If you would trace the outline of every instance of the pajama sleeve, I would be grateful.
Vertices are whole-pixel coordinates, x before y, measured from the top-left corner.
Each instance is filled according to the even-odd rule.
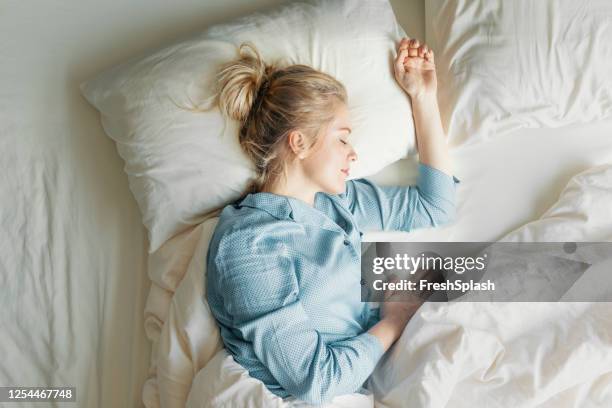
[[[340,195],[353,215],[359,228],[363,230],[395,230],[408,231],[419,228],[437,226],[450,222],[455,217],[455,190],[458,179],[425,164],[419,162],[419,171],[416,186],[380,186],[364,178],[347,181],[346,186],[346,192]]]

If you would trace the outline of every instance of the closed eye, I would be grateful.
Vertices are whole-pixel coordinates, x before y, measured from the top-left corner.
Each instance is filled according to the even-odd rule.
[[[342,138],[343,135],[345,137],[351,134],[351,129],[347,128],[349,127],[344,127],[340,129],[342,136],[339,137],[340,141],[345,145],[349,144],[347,143],[349,142]]]

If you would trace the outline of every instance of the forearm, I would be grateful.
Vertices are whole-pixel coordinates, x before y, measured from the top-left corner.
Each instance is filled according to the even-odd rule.
[[[384,351],[387,351],[396,340],[400,337],[406,322],[401,322],[393,319],[393,318],[388,317],[382,319],[368,330],[368,333],[378,338],[381,343],[383,347]]]
[[[244,340],[252,342],[254,353],[285,391],[299,399],[316,405],[328,402],[338,395],[354,393],[364,383],[371,374],[384,352],[382,345],[378,339],[366,333],[329,343],[325,342],[323,336],[318,331],[308,327],[307,319],[293,314],[293,321],[278,316],[290,317],[284,311],[285,307],[258,319],[257,323],[249,322],[249,326],[254,326],[252,331],[243,326],[237,328],[246,335]]]
[[[412,106],[419,156],[421,162],[437,169],[449,175],[453,175],[453,171],[447,145],[446,138],[442,124],[440,114],[437,98],[435,94],[428,94],[426,95],[412,98]]]
[[[271,371],[285,389],[298,398],[313,404],[321,404],[331,401],[335,396],[352,393],[359,389],[373,371],[384,352],[383,348],[378,339],[368,333],[362,333],[360,335],[336,342],[325,344],[319,339],[314,351],[310,353],[307,342],[300,344],[301,339],[293,338],[294,350],[291,354],[284,354],[283,359],[286,365],[282,371]]]

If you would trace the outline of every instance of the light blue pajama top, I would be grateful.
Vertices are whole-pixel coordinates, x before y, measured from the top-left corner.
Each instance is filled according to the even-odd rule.
[[[453,219],[455,211],[455,186],[457,179],[424,164],[419,164],[419,174],[416,186],[400,187],[379,186],[366,179],[346,181],[346,192],[338,195],[316,193],[314,207],[296,198],[262,192],[248,195],[240,201],[224,208],[210,244],[207,256],[207,295],[209,306],[219,325],[222,338],[228,351],[253,377],[262,381],[270,391],[283,398],[290,396],[315,404],[328,402],[338,395],[352,393],[359,390],[372,372],[383,353],[383,347],[377,338],[366,331],[379,320],[378,310],[361,301],[361,283],[360,248],[362,230],[412,230],[416,228],[441,225]]]

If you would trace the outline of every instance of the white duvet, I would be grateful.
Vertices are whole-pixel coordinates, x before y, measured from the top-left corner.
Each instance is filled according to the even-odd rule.
[[[612,303],[561,303],[481,303],[425,304],[409,323],[400,339],[379,365],[369,381],[377,399],[377,406],[429,407],[571,407],[612,406]],[[571,241],[612,241],[612,165],[595,167],[573,178],[563,192],[560,199],[538,220],[530,223],[507,235],[502,241],[544,242]],[[582,279],[589,279],[588,269]]]
[[[430,303],[424,305],[408,324],[401,338],[380,362],[368,383],[374,395],[356,394],[337,397],[329,406],[344,407],[374,406],[381,407],[569,407],[612,406],[612,303],[466,303],[436,304]],[[216,224],[215,218],[174,238],[151,256],[150,267],[153,284],[147,305],[147,332],[154,345],[151,372],[142,394],[147,407],[162,407],[301,406],[306,405],[291,399],[284,401],[270,393],[261,382],[251,378],[222,348],[217,329],[206,304],[202,302],[204,261],[209,238]],[[539,220],[528,224],[505,237],[505,241],[612,241],[612,165],[597,167],[573,177],[558,200]]]

